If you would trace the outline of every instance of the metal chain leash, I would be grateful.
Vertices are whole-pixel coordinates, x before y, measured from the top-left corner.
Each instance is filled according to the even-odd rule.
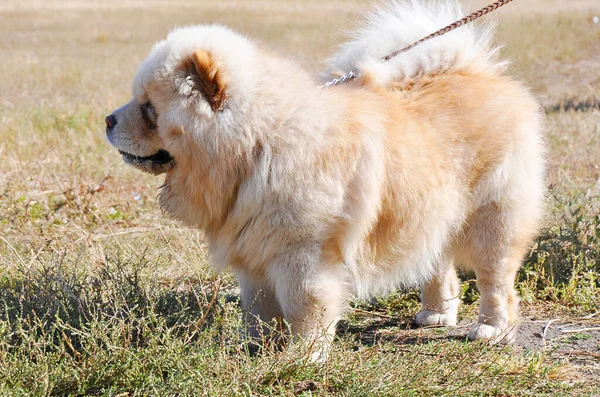
[[[513,1],[514,0],[499,0],[495,2],[439,30],[417,41],[401,49],[395,51],[380,59],[383,62],[388,61],[392,58],[411,49],[424,42],[443,35],[464,25],[482,17],[487,14]],[[325,87],[340,85],[353,80],[358,76],[358,71],[354,70],[323,85]]]

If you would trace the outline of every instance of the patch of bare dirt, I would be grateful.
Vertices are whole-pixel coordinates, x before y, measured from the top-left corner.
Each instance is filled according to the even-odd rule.
[[[539,319],[535,317],[524,318],[520,326],[515,340],[510,346],[515,352],[529,354],[541,354],[545,358],[570,367],[582,376],[600,379],[600,312],[583,318],[557,317],[553,319]],[[367,316],[364,322],[357,324],[341,321],[338,327],[337,335],[354,335],[358,343],[371,346],[383,341],[393,342],[399,344],[419,345],[430,342],[441,341],[463,341],[467,344],[467,335],[473,323],[471,318],[462,320],[457,327],[434,327],[418,328],[409,320],[374,313],[364,312]]]

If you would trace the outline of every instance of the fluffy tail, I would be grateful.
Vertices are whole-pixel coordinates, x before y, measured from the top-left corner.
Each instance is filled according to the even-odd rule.
[[[396,50],[400,49],[462,18],[467,14],[456,0],[396,0],[377,10],[367,17],[362,27],[352,34],[353,40],[342,45],[337,53],[328,61],[329,67],[323,78],[326,82],[334,75],[354,70],[369,77],[369,81],[383,85],[408,81],[421,77],[451,72],[486,72],[500,75],[508,63],[498,59],[498,47],[492,46],[494,27],[492,23],[470,23],[442,36],[431,39],[383,63],[381,58]]]

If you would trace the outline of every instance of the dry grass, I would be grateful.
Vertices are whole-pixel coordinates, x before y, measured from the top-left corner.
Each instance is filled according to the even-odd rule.
[[[552,360],[548,352],[527,353],[468,343],[443,331],[404,330],[418,306],[415,293],[399,294],[361,307],[362,311],[381,313],[392,319],[356,312],[348,315],[330,362],[325,368],[306,363],[303,351],[269,352],[254,358],[233,346],[239,319],[235,286],[229,275],[215,276],[209,269],[201,234],[162,217],[154,198],[161,181],[126,167],[104,139],[103,116],[128,99],[132,74],[153,43],[178,24],[221,22],[252,36],[314,69],[344,36],[344,32],[369,5],[358,0],[292,1],[256,0],[219,2],[180,0],[168,2],[135,0],[91,2],[80,0],[32,1],[4,0],[0,8],[0,281],[0,394],[146,395],[153,394],[289,395],[297,389],[315,387],[323,395],[467,395],[590,394],[593,386],[589,381],[600,372],[599,362]],[[547,124],[549,183],[552,187],[547,224],[521,276],[520,287],[527,316],[582,315],[599,309],[600,221],[597,216],[600,200],[600,113],[569,113],[549,114]],[[541,101],[550,105],[570,95],[583,98],[600,94],[600,25],[591,24],[591,15],[600,15],[597,0],[529,0],[511,3],[493,16],[499,21],[499,41],[506,43],[503,53],[515,60],[512,71],[530,84]],[[461,315],[472,319],[478,295],[467,281],[463,291],[468,302]],[[219,298],[211,307],[211,290],[217,277],[221,286]]]

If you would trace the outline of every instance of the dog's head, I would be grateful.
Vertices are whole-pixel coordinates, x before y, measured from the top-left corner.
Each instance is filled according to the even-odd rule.
[[[107,137],[110,143],[118,149],[124,161],[143,171],[158,175],[172,170],[183,157],[209,155],[215,155],[226,125],[238,123],[232,117],[239,117],[239,113],[252,101],[252,65],[255,49],[247,39],[221,26],[194,26],[175,30],[164,40],[156,44],[148,57],[141,65],[134,80],[132,100],[114,111],[105,119]]]

